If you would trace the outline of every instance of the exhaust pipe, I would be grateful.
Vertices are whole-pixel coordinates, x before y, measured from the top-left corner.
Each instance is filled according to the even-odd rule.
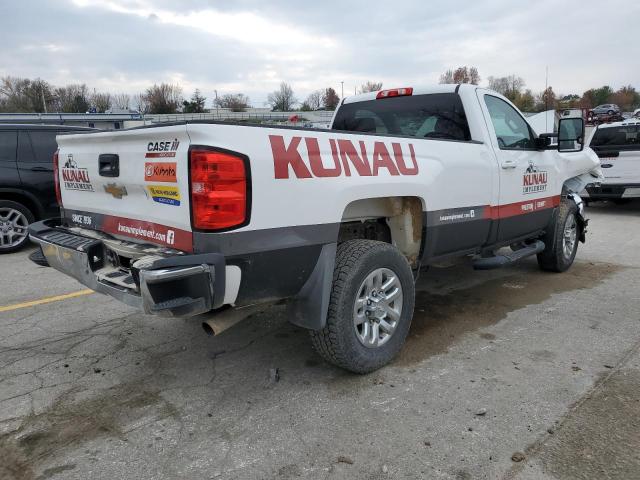
[[[261,304],[259,305],[254,305],[238,308],[229,308],[211,315],[211,317],[203,321],[202,324],[203,329],[208,336],[216,336],[252,315],[266,309],[271,304]]]

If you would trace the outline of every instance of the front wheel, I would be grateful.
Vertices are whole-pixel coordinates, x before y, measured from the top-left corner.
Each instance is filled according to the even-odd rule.
[[[581,232],[581,227],[578,221],[578,209],[576,205],[572,200],[565,198],[560,204],[555,220],[543,238],[546,249],[537,255],[538,263],[542,270],[557,272],[563,272],[569,269],[574,261],[577,252],[579,240]]]
[[[355,373],[367,373],[380,368],[392,360],[404,344],[412,320],[415,297],[414,281],[411,269],[405,257],[393,246],[383,242],[367,240],[352,240],[340,244],[337,250],[332,289],[326,323],[322,330],[310,332],[312,342],[317,352],[328,362]]]

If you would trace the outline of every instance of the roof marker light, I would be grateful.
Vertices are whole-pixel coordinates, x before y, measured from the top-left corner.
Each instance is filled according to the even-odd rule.
[[[395,89],[383,90],[379,91],[376,96],[376,99],[381,99],[394,97],[405,96],[411,96],[413,92],[413,87],[407,87],[405,88],[399,88]]]

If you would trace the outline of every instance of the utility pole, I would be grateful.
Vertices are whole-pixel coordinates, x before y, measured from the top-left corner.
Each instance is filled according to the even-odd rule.
[[[216,113],[216,117],[219,121],[218,98],[217,90],[214,90],[215,98]]]
[[[39,86],[41,87],[40,89],[42,101],[44,111],[45,115],[47,113],[46,100],[45,102],[44,89],[42,84]]]

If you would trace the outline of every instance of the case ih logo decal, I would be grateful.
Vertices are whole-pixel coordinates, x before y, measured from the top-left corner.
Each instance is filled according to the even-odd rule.
[[[538,171],[534,165],[529,165],[523,176],[523,194],[537,193],[546,191],[547,187],[548,176],[546,171]]]
[[[94,191],[88,172],[87,168],[78,168],[76,163],[73,159],[73,155],[69,154],[65,163],[61,170],[61,174],[64,186],[66,190]]]
[[[172,141],[149,142],[147,146],[147,153],[145,154],[145,158],[157,158],[174,157],[176,156],[176,152],[180,143],[176,138]]]
[[[414,148],[412,144],[404,145],[394,142],[388,144],[380,141],[372,142],[360,141],[356,143],[345,139],[328,139],[328,146],[331,152],[331,159],[326,155],[322,157],[318,138],[310,137],[293,137],[287,146],[283,136],[271,135],[269,137],[273,156],[275,179],[289,179],[291,173],[298,178],[352,176],[378,176],[381,170],[386,170],[386,175],[417,175],[419,170],[416,159]],[[304,139],[304,148],[300,147]]]
[[[145,181],[162,182],[169,182],[174,183],[177,181],[176,170],[176,162],[159,162],[155,163],[147,162],[145,165]]]
[[[174,186],[153,185],[146,187],[149,194],[154,201],[159,203],[168,205],[179,206],[181,198],[180,193],[178,188]]]

